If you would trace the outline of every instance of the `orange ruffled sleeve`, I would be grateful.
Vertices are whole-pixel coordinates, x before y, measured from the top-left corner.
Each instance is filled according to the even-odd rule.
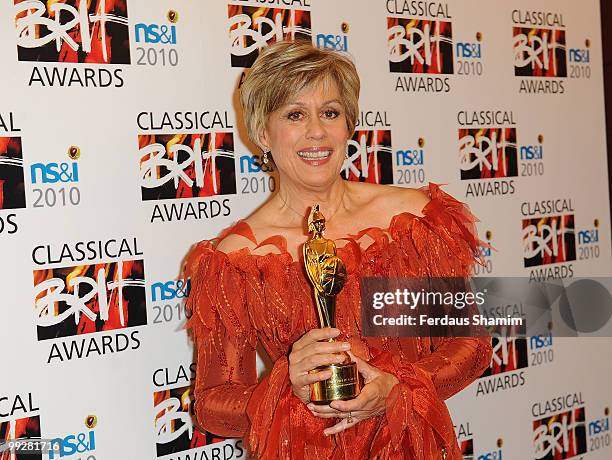
[[[262,308],[261,286],[257,273],[257,268],[246,249],[227,254],[217,251],[211,241],[203,241],[196,246],[187,257],[184,274],[191,278],[191,289],[186,306],[193,312],[186,326],[192,330],[197,351],[197,368],[195,388],[195,412],[198,423],[204,430],[227,438],[243,438],[256,458],[268,459],[287,458],[303,458],[288,441],[291,431],[305,432],[304,421],[309,409],[293,394],[289,381],[287,356],[283,355],[276,359],[270,372],[258,382],[256,372],[257,333],[250,320],[248,305],[257,305]],[[310,429],[319,433],[324,429],[324,421],[318,420]]]
[[[403,362],[399,355],[382,352],[374,354],[371,364],[395,375],[401,382],[394,387],[387,400],[386,423],[370,453],[386,458],[410,458],[422,460],[442,457],[437,445],[445,446],[447,460],[461,459],[450,415],[443,401],[461,390],[478,378],[490,363],[492,351],[491,338],[487,335],[472,337],[432,337],[430,353],[416,362]],[[431,200],[423,210],[424,218],[406,214],[395,217],[404,221],[392,226],[398,233],[394,238],[400,242],[404,258],[418,258],[426,276],[435,277],[470,277],[476,260],[480,243],[477,237],[475,225],[476,219],[465,205],[444,192],[434,183],[422,190],[429,192]]]
[[[205,430],[224,437],[243,437],[248,429],[249,423],[246,414],[246,406],[257,384],[256,365],[256,335],[249,320],[246,303],[250,287],[255,280],[247,279],[247,274],[234,268],[227,255],[216,250],[210,241],[202,241],[191,250],[186,260],[184,275],[191,279],[191,289],[186,306],[193,313],[186,324],[192,331],[197,353],[197,371],[195,387],[195,411],[198,422]]]

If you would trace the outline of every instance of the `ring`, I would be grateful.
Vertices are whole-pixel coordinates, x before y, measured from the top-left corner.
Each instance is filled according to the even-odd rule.
[[[354,423],[353,422],[352,413],[349,411],[347,419],[347,423],[350,424]]]

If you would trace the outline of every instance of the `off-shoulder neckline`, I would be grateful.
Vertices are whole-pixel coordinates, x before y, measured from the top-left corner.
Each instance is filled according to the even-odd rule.
[[[271,258],[289,259],[290,264],[300,263],[301,259],[295,260],[290,252],[286,248],[288,240],[281,234],[270,235],[259,243],[254,235],[251,226],[243,217],[229,227],[222,231],[220,235],[210,240],[213,251],[222,257],[231,258],[239,254],[244,256],[248,256],[256,260]],[[363,253],[378,243],[376,239],[364,249],[357,241],[368,232],[379,232],[389,236],[394,240],[392,231],[396,224],[401,221],[401,217],[405,216],[411,222],[415,220],[419,221],[428,219],[432,210],[438,201],[444,201],[438,195],[439,185],[431,183],[427,186],[422,187],[418,190],[425,191],[430,199],[421,210],[422,217],[408,211],[402,211],[393,215],[385,228],[378,226],[372,226],[366,227],[353,234],[347,234],[347,236],[335,239],[334,241],[348,241],[342,246],[336,248],[341,252],[347,250],[354,243]],[[254,249],[269,245],[275,246],[280,252],[270,252],[263,254],[254,254],[250,248],[244,247],[225,252],[217,249],[218,243],[233,232],[245,237],[256,245]]]

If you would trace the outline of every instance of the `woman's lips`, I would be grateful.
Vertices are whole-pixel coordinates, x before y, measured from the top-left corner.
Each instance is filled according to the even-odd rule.
[[[300,159],[307,164],[311,166],[319,166],[329,162],[333,152],[332,148],[322,147],[320,148],[312,148],[300,150],[297,154]]]

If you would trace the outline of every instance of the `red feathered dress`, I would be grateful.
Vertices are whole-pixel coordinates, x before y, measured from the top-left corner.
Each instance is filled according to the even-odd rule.
[[[417,338],[366,338],[361,336],[360,276],[411,277],[470,276],[479,244],[475,230],[475,219],[465,205],[444,192],[435,183],[422,188],[431,198],[419,217],[408,212],[394,215],[387,229],[371,227],[346,238],[348,242],[336,251],[347,267],[347,282],[337,298],[337,327],[343,332],[338,339],[350,341],[352,352],[382,370],[393,373],[400,381],[388,395],[385,414],[362,421],[337,435],[325,436],[322,431],[338,420],[316,418],[292,392],[288,374],[288,354],[292,344],[307,331],[318,326],[311,285],[303,269],[303,260],[293,261],[283,237],[271,237],[259,244],[275,244],[281,252],[255,256],[246,248],[227,253],[216,250],[216,241],[232,233],[238,233],[256,242],[249,225],[243,220],[225,230],[216,240],[198,242],[187,257],[185,274],[191,277],[192,288],[187,304],[193,313],[187,325],[193,332],[197,350],[195,409],[199,424],[208,431],[221,436],[243,438],[252,455],[261,459],[434,459],[461,460],[461,455],[445,400],[475,380],[491,362],[491,342],[489,337]],[[256,373],[256,347],[259,340],[274,363],[271,372],[258,383]],[[365,233],[375,241],[363,250],[357,242]]]

